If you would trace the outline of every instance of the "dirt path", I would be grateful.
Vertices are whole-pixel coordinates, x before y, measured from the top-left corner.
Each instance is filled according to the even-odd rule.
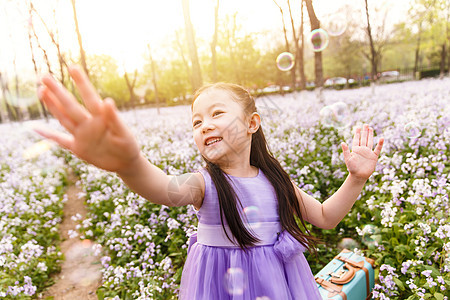
[[[79,223],[71,219],[77,214],[82,215],[82,221],[85,217],[87,212],[83,198],[79,199],[78,194],[82,190],[74,184],[78,180],[70,170],[68,176],[69,186],[67,192],[68,200],[64,206],[64,214],[59,233],[62,238],[61,251],[64,253],[65,259],[62,264],[61,272],[53,277],[56,283],[45,291],[40,299],[69,300],[73,299],[80,300],[86,300],[97,299],[96,291],[101,283],[101,271],[100,256],[94,256],[94,243],[88,240],[81,241],[78,236],[73,238],[69,237],[68,231],[71,230],[77,231],[75,226]]]

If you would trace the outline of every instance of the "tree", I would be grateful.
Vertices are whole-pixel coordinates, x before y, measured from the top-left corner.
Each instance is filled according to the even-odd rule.
[[[191,76],[192,80],[192,86],[193,92],[199,88],[203,85],[201,72],[195,40],[193,26],[190,17],[189,4],[189,0],[182,0],[183,12],[185,24],[186,38],[188,44],[189,54],[191,61],[192,72]]]
[[[154,90],[154,93],[157,105],[157,110],[158,116],[160,113],[160,105],[159,101],[157,84],[156,75],[156,70],[155,63],[153,59],[151,51],[150,44],[148,44],[147,47],[148,47],[150,64],[151,65],[152,79],[153,86]]]
[[[65,76],[64,67],[68,68],[68,66],[61,50],[61,47],[59,41],[59,35],[58,28],[56,25],[54,31],[50,29],[45,21],[37,10],[32,4],[31,8],[34,13],[38,16],[41,22],[44,26],[51,39],[52,43],[55,47],[57,51],[58,60],[59,64],[60,72],[60,80],[61,84],[65,85]],[[53,12],[53,16],[56,21],[56,13],[54,8]]]
[[[370,51],[370,55],[369,57],[371,65],[371,78],[374,82],[377,78],[377,68],[378,60],[377,53],[375,49],[374,41],[373,40],[369,14],[368,2],[369,1],[365,0],[365,8],[367,24],[367,34],[369,39]]]
[[[314,53],[314,57],[315,65],[314,63],[315,77],[315,84],[318,88],[319,87],[323,86],[323,72],[322,59],[322,55],[321,51],[319,51]],[[311,30],[319,29],[320,27],[320,22],[316,15],[312,4],[312,0],[304,0],[306,5],[310,21],[311,26]]]
[[[261,74],[266,74],[260,69],[261,53],[255,48],[255,34],[247,33],[242,30],[242,26],[238,23],[236,13],[232,16],[225,16],[220,27],[222,31],[219,33],[218,48],[222,50],[217,54],[218,72],[218,77],[220,81],[225,81],[234,82],[249,87],[254,85],[257,81],[257,77],[261,77]],[[274,66],[275,57],[270,63]]]
[[[344,76],[347,78],[356,77],[361,70],[364,58],[361,56],[362,50],[362,46],[359,40],[356,39],[357,35],[360,30],[359,22],[352,17],[355,10],[350,5],[342,7],[342,8],[334,14],[341,17],[346,20],[346,29],[341,35],[332,37],[329,42],[327,50],[328,54],[323,61],[325,71],[325,77],[331,77]],[[329,28],[333,23],[333,18],[326,18],[331,20],[329,24],[324,24]]]
[[[71,2],[73,10],[75,27],[76,32],[79,46],[80,50],[80,56],[81,64],[87,76],[89,77],[88,66],[87,68],[86,60],[86,56],[82,43],[82,39],[81,34],[79,28],[77,14],[76,9],[75,0],[71,0]]]
[[[298,60],[298,65],[300,77],[300,89],[303,90],[306,88],[306,80],[304,68],[304,1],[302,0],[301,3],[301,21],[300,26],[299,35],[301,42],[301,46],[299,47]]]
[[[127,92],[128,90],[126,83],[122,76],[120,76],[116,60],[110,56],[106,55],[91,55],[87,57],[87,65],[89,65],[89,69],[90,79],[102,98],[106,98],[108,97],[114,99],[118,107],[124,107],[126,102],[129,97]]]
[[[34,49],[32,40],[32,36],[31,32],[34,32],[34,36],[40,48],[42,49],[42,48],[39,43],[37,36],[35,32],[34,27],[32,20],[32,12],[31,8],[32,4],[30,2],[29,15],[29,20],[28,37],[31,55],[33,65],[36,77],[40,76],[39,75],[38,69],[36,61],[34,54]],[[45,107],[42,102],[39,101],[41,109],[42,112],[46,120],[48,121],[48,117],[46,108]],[[47,56],[45,55],[47,58],[47,62],[49,71],[51,71]],[[36,92],[39,87],[39,83],[37,81],[36,84]]]
[[[285,51],[287,52],[291,52],[287,35],[287,31],[286,26],[284,20],[284,13],[282,7],[275,1],[277,0],[273,0],[273,1],[280,11],[282,21],[284,38],[285,42]],[[299,52],[298,49],[298,40],[297,40],[295,31],[294,22],[292,15],[291,8],[289,0],[287,1],[288,5],[290,18],[293,31],[293,34],[296,51],[295,56],[296,58]],[[296,85],[296,73],[295,75],[296,70],[295,67],[291,69],[291,85],[292,89],[295,89]]]
[[[215,23],[213,39],[211,45],[211,55],[212,75],[212,79],[213,83],[218,81],[217,62],[217,55],[216,51],[218,36],[218,32],[219,18],[218,14],[219,10],[219,0],[217,0],[216,3],[214,17]]]
[[[134,108],[135,108],[138,96],[136,95],[134,90],[136,86],[136,81],[138,73],[137,70],[135,70],[131,79],[130,78],[127,71],[124,72],[124,77],[129,93],[129,102],[131,107]]]

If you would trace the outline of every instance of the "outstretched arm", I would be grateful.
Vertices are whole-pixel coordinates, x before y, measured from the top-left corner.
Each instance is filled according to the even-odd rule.
[[[62,126],[66,129],[68,133],[57,132],[46,129],[35,129],[39,134],[58,143],[61,147],[66,148],[83,160],[105,170],[116,172],[130,188],[142,196],[154,203],[172,206],[178,206],[192,204],[196,205],[201,199],[201,191],[203,180],[200,174],[187,174],[191,179],[187,185],[185,180],[179,180],[175,177],[166,175],[163,171],[148,161],[141,152],[139,146],[131,132],[120,118],[116,107],[112,99],[102,100],[82,70],[75,65],[68,70],[74,80],[82,98],[85,106],[80,105],[73,95],[62,86],[51,76],[47,75],[42,78],[42,86],[39,91],[40,97],[54,117],[58,119]],[[176,188],[177,195],[170,193],[174,183],[181,183]],[[189,197],[179,197],[184,192],[188,192]]]
[[[295,187],[298,199],[303,199],[300,203],[304,220],[318,227],[325,229],[330,229],[335,227],[348,213],[363,189],[364,185],[375,169],[376,164],[384,142],[383,138],[380,139],[373,151],[373,130],[366,123],[362,129],[358,127],[353,138],[352,153],[346,143],[341,144],[343,150],[344,158],[349,174],[340,188],[329,198],[325,202],[321,203],[294,185]]]

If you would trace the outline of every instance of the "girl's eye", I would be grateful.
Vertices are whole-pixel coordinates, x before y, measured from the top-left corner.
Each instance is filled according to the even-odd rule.
[[[200,121],[196,121],[193,123],[193,127],[195,127],[200,124]]]
[[[213,113],[213,116],[215,116],[219,114],[220,114],[224,113],[221,111],[217,111]]]

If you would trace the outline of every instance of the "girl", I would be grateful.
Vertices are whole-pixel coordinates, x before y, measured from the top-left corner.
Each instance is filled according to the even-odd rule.
[[[355,130],[351,152],[345,142],[341,145],[349,174],[340,189],[322,204],[297,187],[268,149],[261,125],[261,119],[251,95],[240,86],[222,83],[206,86],[196,92],[192,106],[192,124],[194,140],[206,164],[205,168],[193,173],[170,177],[143,156],[135,139],[119,117],[114,102],[110,99],[101,100],[84,73],[77,67],[71,67],[70,73],[86,106],[81,106],[72,95],[50,76],[43,76],[39,95],[50,111],[67,130],[69,134],[39,129],[37,133],[56,142],[82,159],[100,168],[117,173],[130,188],[153,203],[171,206],[193,205],[198,212],[199,225],[197,235],[192,236],[181,280],[180,299],[203,299],[207,300],[226,299],[320,299],[312,273],[303,254],[304,249],[314,250],[314,238],[308,234],[304,221],[324,229],[334,228],[349,211],[360,193],[366,181],[373,172],[383,144],[382,137],[373,151],[373,129],[366,125]],[[297,225],[296,219],[300,220],[303,230]]]

